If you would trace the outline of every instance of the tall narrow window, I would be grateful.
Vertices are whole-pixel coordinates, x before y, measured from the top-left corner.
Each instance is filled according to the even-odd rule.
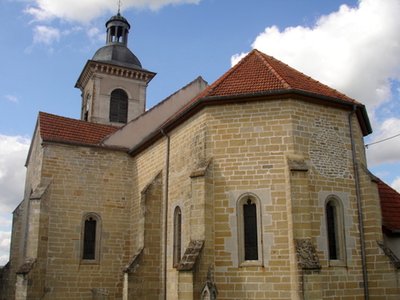
[[[89,218],[85,220],[84,229],[84,236],[83,255],[83,259],[95,259],[96,238],[96,220],[95,220],[91,217],[89,217]]]
[[[180,261],[181,257],[181,227],[182,219],[181,210],[178,206],[175,208],[174,215],[174,230],[173,235],[174,233],[173,240],[173,267],[177,267]]]
[[[250,199],[246,201],[248,202],[243,205],[243,215],[244,221],[243,219],[244,229],[244,255],[245,260],[258,260],[258,256],[257,221],[257,213],[256,204],[252,203]]]
[[[328,254],[329,260],[344,260],[344,254],[345,250],[344,245],[343,215],[342,209],[339,200],[335,198],[330,198],[326,203],[325,209],[326,219],[327,234],[328,250]]]
[[[262,265],[262,240],[261,227],[260,202],[253,194],[246,194],[238,200],[237,205],[238,227],[239,262],[243,266],[257,265]]]
[[[127,123],[128,107],[128,96],[124,90],[120,89],[116,89],[111,93],[110,106],[110,112],[109,116],[110,122]]]
[[[82,235],[82,259],[88,261],[97,261],[99,257],[99,252],[100,230],[100,218],[96,214],[90,213],[85,216],[83,222]]]

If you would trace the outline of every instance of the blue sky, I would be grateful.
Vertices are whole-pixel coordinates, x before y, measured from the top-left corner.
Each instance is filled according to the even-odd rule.
[[[400,133],[400,17],[400,2],[396,0],[328,0],[249,0],[243,1],[221,0],[122,0],[122,14],[132,23],[128,46],[138,57],[145,68],[158,74],[148,86],[147,107],[152,106],[200,75],[210,84],[231,67],[232,63],[255,47],[366,104],[374,131],[365,143],[377,141]],[[117,11],[117,1],[103,0],[1,0],[0,5],[1,24],[0,29],[0,208],[0,265],[7,261],[12,211],[22,198],[25,170],[23,166],[38,112],[43,111],[79,119],[80,107],[80,92],[74,85],[84,65],[105,42],[105,21]],[[367,150],[370,170],[400,191],[400,136],[388,141],[370,146]]]

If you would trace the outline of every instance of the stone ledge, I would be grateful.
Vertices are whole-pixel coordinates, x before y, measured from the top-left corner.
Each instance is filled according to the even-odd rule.
[[[33,268],[36,261],[36,258],[27,258],[21,266],[17,269],[16,274],[25,275],[29,273]]]
[[[193,268],[200,254],[204,244],[204,240],[191,240],[183,256],[178,265],[177,270],[180,271],[189,271],[193,270]]]
[[[135,268],[139,263],[139,259],[140,259],[143,253],[143,249],[145,248],[140,248],[135,254],[132,258],[130,262],[124,267],[123,272],[125,273],[129,273],[134,272]]]
[[[205,176],[206,173],[211,162],[211,158],[210,160],[206,161],[190,174],[190,178],[193,178]]]
[[[388,256],[389,259],[396,269],[400,269],[400,260],[392,250],[388,247],[381,241],[377,241],[378,246],[382,249],[386,256]]]
[[[289,159],[289,157],[287,161],[288,163],[289,169],[292,171],[296,171],[307,172],[309,169],[309,167],[306,161],[301,159]]]

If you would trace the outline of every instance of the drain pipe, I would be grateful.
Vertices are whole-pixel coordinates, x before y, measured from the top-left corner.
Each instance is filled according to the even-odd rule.
[[[170,136],[162,129],[161,128],[161,132],[166,139],[167,143],[165,162],[165,170],[164,193],[164,246],[163,277],[163,286],[164,300],[168,299],[167,298],[167,282],[166,284],[167,276],[167,241],[168,225],[167,227],[168,221],[168,209],[169,175],[169,171],[170,149]]]
[[[362,269],[363,273],[364,297],[365,300],[369,300],[368,278],[368,274],[366,262],[365,240],[364,235],[364,227],[362,206],[360,185],[359,172],[358,164],[356,156],[356,151],[353,133],[352,120],[352,116],[355,114],[356,108],[355,104],[352,111],[348,114],[349,127],[351,144],[352,154],[352,158],[354,171],[354,175],[356,191],[356,197],[358,212],[359,234],[361,251]]]

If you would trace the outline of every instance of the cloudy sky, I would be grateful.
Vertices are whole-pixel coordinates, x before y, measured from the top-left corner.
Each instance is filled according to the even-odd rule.
[[[151,107],[199,75],[211,83],[254,47],[275,57],[320,81],[329,85],[366,104],[374,133],[366,138],[369,169],[400,192],[400,17],[400,0],[303,0],[250,0],[242,1],[220,0],[122,0],[122,13],[131,23],[129,46],[147,69],[158,73],[148,87],[147,106]],[[85,63],[105,42],[105,21],[117,11],[118,0],[0,0],[0,31],[0,167],[0,265],[7,263],[10,237],[11,213],[22,198],[25,172],[24,164],[38,112],[43,111],[79,119],[80,103],[80,92],[73,87]]]

